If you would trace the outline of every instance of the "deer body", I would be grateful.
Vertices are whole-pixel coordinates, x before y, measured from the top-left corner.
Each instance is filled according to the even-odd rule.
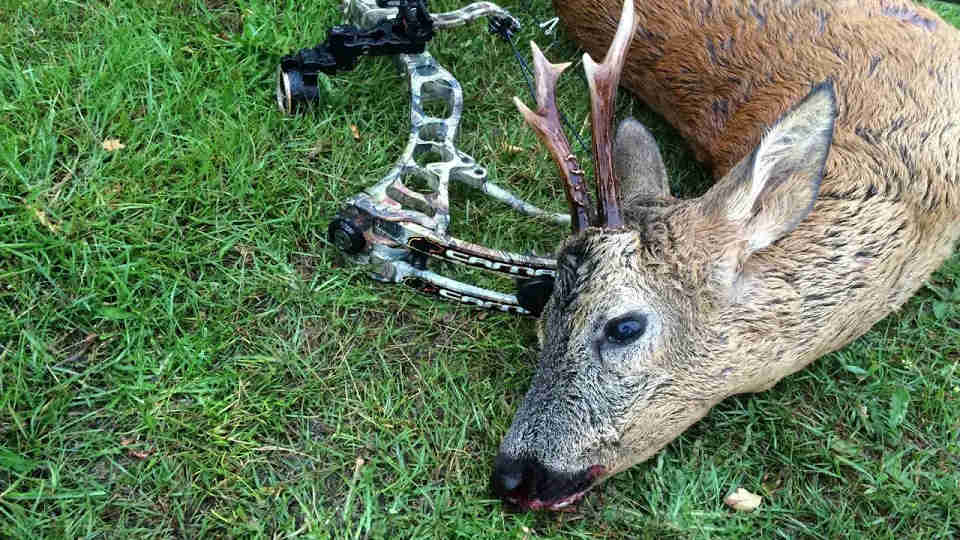
[[[614,151],[625,227],[589,228],[572,236],[558,253],[558,285],[542,317],[544,340],[539,369],[498,455],[493,485],[504,498],[530,508],[563,508],[599,480],[650,457],[728,395],[764,390],[823,355],[845,345],[904,303],[953,251],[960,234],[960,33],[932,12],[907,1],[637,0],[636,27],[623,69],[622,84],[664,116],[692,145],[699,159],[711,166],[718,184],[698,200],[680,201],[665,190],[660,156],[640,125],[622,124]],[[556,0],[555,9],[576,40],[595,58],[606,50],[622,17],[619,0]]]

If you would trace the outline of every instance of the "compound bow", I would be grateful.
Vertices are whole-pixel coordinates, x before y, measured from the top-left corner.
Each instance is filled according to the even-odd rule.
[[[410,135],[404,151],[391,170],[374,185],[348,199],[328,227],[328,239],[353,262],[370,266],[370,276],[380,281],[405,284],[421,292],[475,307],[538,316],[552,289],[556,262],[548,258],[496,250],[452,237],[447,232],[450,221],[448,191],[450,179],[464,183],[526,215],[541,217],[559,224],[570,224],[570,215],[543,211],[489,180],[486,169],[472,157],[456,147],[455,141],[463,109],[463,92],[460,84],[425,48],[435,30],[458,26],[480,17],[490,16],[490,30],[509,40],[519,28],[519,22],[504,9],[490,2],[478,2],[448,13],[429,14],[424,0],[344,0],[345,24],[330,29],[326,43],[284,57],[278,69],[277,102],[282,111],[292,114],[316,99],[318,73],[330,74],[354,68],[363,55],[394,55],[407,78],[410,90]],[[518,279],[517,295],[502,293],[448,278],[426,268],[431,258],[487,270]],[[449,113],[446,117],[433,116],[424,111],[425,102],[441,101]],[[416,177],[427,183],[431,193],[420,193],[403,182]],[[429,163],[419,164],[416,157],[429,153],[438,157]]]

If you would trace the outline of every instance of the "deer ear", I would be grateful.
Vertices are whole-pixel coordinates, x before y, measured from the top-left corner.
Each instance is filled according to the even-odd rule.
[[[734,223],[747,251],[744,256],[768,246],[793,231],[808,215],[818,194],[826,160],[832,140],[836,113],[836,99],[832,82],[827,81],[815,87],[805,99],[781,117],[763,138],[757,148],[740,162],[715,186],[704,197],[704,209],[706,214]]]
[[[666,169],[657,144],[650,132],[636,119],[629,117],[620,122],[617,132],[613,154],[614,162],[614,169],[620,183],[621,200],[625,202],[637,198],[652,198],[669,197],[669,187]]]

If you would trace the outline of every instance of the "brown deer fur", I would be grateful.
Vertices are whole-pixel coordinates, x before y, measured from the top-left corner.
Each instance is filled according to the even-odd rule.
[[[570,238],[559,251],[556,289],[542,316],[544,342],[539,368],[498,455],[493,484],[505,499],[530,508],[562,508],[596,482],[651,456],[728,395],[765,390],[787,375],[860,336],[876,322],[903,304],[952,252],[960,234],[960,32],[927,9],[905,1],[873,0],[637,0],[638,25],[621,83],[678,129],[719,182],[701,199],[681,202],[665,192],[659,157],[640,124],[626,124],[616,146],[622,174],[626,229],[589,229]],[[621,0],[554,0],[555,10],[576,41],[594,58],[602,58],[617,26]],[[646,333],[629,347],[608,348],[598,329],[626,312],[637,313]],[[761,145],[796,144],[793,157],[762,150]],[[773,172],[747,190],[761,165]]]

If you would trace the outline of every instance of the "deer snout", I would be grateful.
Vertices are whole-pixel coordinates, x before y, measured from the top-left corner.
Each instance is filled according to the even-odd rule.
[[[526,497],[534,474],[528,460],[514,459],[501,454],[495,458],[494,471],[491,480],[491,487],[498,497],[505,500],[518,500]]]
[[[545,509],[554,510],[573,509],[572,505],[581,499],[584,495],[607,470],[602,466],[596,465],[574,473],[554,471],[534,458],[516,458],[500,453],[495,459],[491,485],[493,491],[502,500],[521,509],[530,510]]]

